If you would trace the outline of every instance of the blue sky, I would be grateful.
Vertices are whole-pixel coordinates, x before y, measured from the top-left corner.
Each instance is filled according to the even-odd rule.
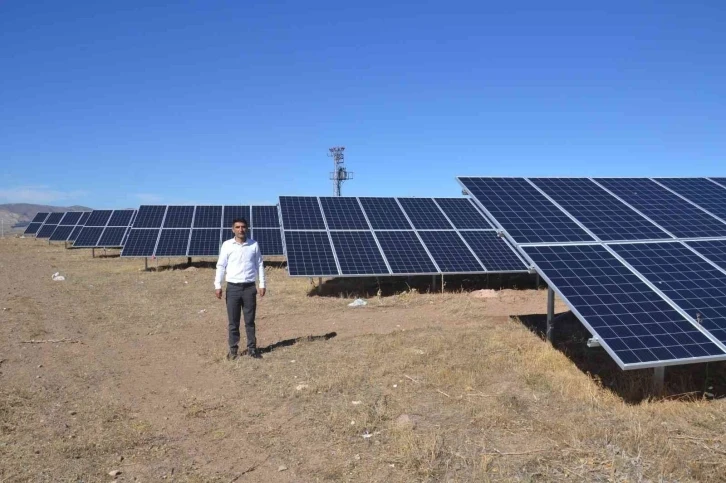
[[[555,2],[275,2],[83,2],[28,2],[0,1],[0,202],[32,202],[105,208],[134,207],[146,203],[275,203],[279,194],[331,195],[329,146],[345,145],[347,165],[356,178],[343,186],[343,195],[459,196],[455,175],[726,175],[726,65],[722,51],[726,41],[726,10],[721,2]]]

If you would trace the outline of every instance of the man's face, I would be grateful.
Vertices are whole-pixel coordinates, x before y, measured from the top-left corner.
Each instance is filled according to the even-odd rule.
[[[233,225],[233,231],[236,237],[239,238],[246,238],[246,235],[247,227],[244,223],[238,222]]]

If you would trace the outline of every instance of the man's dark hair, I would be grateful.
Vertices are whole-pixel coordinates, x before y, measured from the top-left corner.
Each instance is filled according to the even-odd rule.
[[[232,227],[233,226],[238,223],[243,223],[246,229],[247,228],[249,227],[248,223],[246,219],[242,217],[241,217],[233,219]]]

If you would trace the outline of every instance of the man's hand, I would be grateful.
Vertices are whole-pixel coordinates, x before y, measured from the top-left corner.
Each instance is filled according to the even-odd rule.
[[[217,299],[221,299],[222,297],[222,293],[223,293],[222,289],[216,289],[215,291],[215,295]]]
[[[260,297],[264,297],[266,292],[266,289],[264,288],[258,288],[258,293]]]

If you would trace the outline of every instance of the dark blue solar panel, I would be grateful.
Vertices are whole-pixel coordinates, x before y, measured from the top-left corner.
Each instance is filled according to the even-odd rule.
[[[154,250],[159,236],[160,229],[141,229],[133,228],[130,231],[121,253],[121,257],[150,257],[154,254]]]
[[[253,239],[258,242],[262,254],[271,256],[276,255],[284,255],[281,231],[279,228],[253,228],[252,233]]]
[[[439,272],[418,238],[413,231],[377,231],[375,234],[381,246],[383,252],[393,273],[400,274],[434,274]]]
[[[38,223],[30,223],[24,232],[24,235],[32,235],[36,234],[39,229],[42,225],[44,223],[40,222],[36,222]]]
[[[711,177],[713,178],[708,178],[715,182],[724,187],[726,187],[726,178],[720,177],[715,178]]]
[[[194,219],[194,228],[219,228],[223,227],[222,222],[222,206],[197,206],[196,209]]]
[[[705,237],[726,236],[726,225],[649,179],[637,178],[596,178],[595,180],[677,237]]]
[[[720,341],[726,344],[726,274],[714,267],[701,257],[680,243],[655,243],[643,244],[613,245],[612,249],[694,319],[700,320],[700,324]]]
[[[369,226],[358,202],[357,198],[329,197],[321,197],[320,199],[324,215],[330,230],[369,230]]]
[[[59,225],[53,232],[49,239],[51,241],[66,241],[70,235],[73,230],[74,225]]]
[[[704,178],[658,178],[655,180],[713,214],[726,220],[726,188]]]
[[[68,238],[68,241],[72,241],[75,242],[83,228],[83,226],[79,224],[80,225],[74,226],[72,231]]]
[[[592,241],[591,237],[573,221],[543,195],[522,178],[468,178],[458,178],[472,196],[476,198],[489,212],[494,218],[513,238],[518,243],[543,243],[577,241]]]
[[[193,229],[189,247],[188,256],[215,256],[219,255],[221,243],[221,229]]]
[[[86,221],[85,226],[92,227],[106,226],[107,223],[112,214],[112,210],[94,210],[90,215]]]
[[[314,231],[310,232],[300,231],[285,231],[285,242],[287,250],[287,259],[289,275],[294,276],[334,276],[339,275],[332,249],[327,232]],[[286,219],[284,213],[283,223]]]
[[[259,206],[252,206],[252,218],[255,227],[262,228],[279,228],[280,226],[278,211],[278,206],[267,206],[261,205]]]
[[[59,225],[66,226],[71,225],[69,226],[74,226],[77,224],[83,213],[84,212],[66,212],[65,214],[59,223]]]
[[[449,219],[457,229],[492,229],[493,227],[477,209],[468,198],[435,198],[436,202]]]
[[[455,273],[484,272],[485,268],[478,262],[472,253],[456,232],[452,231],[421,231],[419,234],[442,273]]]
[[[134,224],[134,228],[158,228],[162,226],[167,207],[166,205],[142,205],[139,209]]]
[[[106,227],[103,232],[96,246],[99,247],[104,247],[108,248],[113,247],[119,247],[123,246],[123,239],[128,227]]]
[[[58,212],[54,213],[51,213],[48,217],[45,222],[46,224],[57,225],[58,225],[61,220],[65,214],[65,212]]]
[[[360,197],[360,201],[373,229],[378,230],[400,229],[409,230],[413,228],[407,220],[402,210],[394,198]]]
[[[675,361],[686,362],[697,362],[713,356],[725,356],[724,352],[650,288],[602,246],[591,245],[587,246],[562,246],[524,247],[524,250],[585,323],[590,326],[602,344],[610,348],[611,354],[622,368],[656,366]]]
[[[331,232],[333,243],[341,269],[342,275],[379,275],[383,274],[388,275],[389,273],[380,251],[370,231],[351,231],[349,232]]]
[[[106,226],[113,227],[126,227],[130,226],[131,222],[134,212],[134,210],[115,210],[109,220]]]
[[[55,230],[56,229],[58,225],[54,224],[50,224],[46,223],[47,224],[43,224],[36,234],[36,238],[49,238]]]
[[[89,218],[92,212],[83,212],[81,217],[78,222],[78,225],[85,226],[85,224]]]
[[[425,229],[441,230],[453,228],[441,211],[431,198],[397,198],[414,227],[418,230]]]
[[[693,248],[723,269],[726,270],[726,240],[717,240],[713,241],[709,241],[687,242],[687,245]]]
[[[318,201],[316,197],[294,197],[282,196],[280,199],[280,205],[283,223],[285,230],[302,229],[306,230],[325,229],[325,225]]]
[[[160,257],[165,256],[169,257],[176,256],[186,256],[190,237],[190,229],[162,229],[155,252],[155,256]]]
[[[49,215],[49,213],[47,212],[38,212],[32,220],[31,223],[41,223],[45,222],[45,221]]]
[[[104,229],[103,227],[93,227],[85,226],[78,235],[74,243],[74,247],[95,247]]]
[[[587,178],[531,178],[535,184],[586,227],[602,240],[672,239],[672,237],[632,209],[611,195]]]
[[[505,240],[494,232],[490,231],[461,231],[461,235],[475,254],[483,264],[486,270],[493,272],[527,271],[528,267],[524,263]]]
[[[222,227],[232,227],[234,219],[240,218],[244,218],[247,223],[248,228],[252,226],[250,214],[250,206],[224,206],[223,217],[223,222]]]
[[[168,206],[165,219],[164,220],[164,228],[191,228],[195,206]]]

